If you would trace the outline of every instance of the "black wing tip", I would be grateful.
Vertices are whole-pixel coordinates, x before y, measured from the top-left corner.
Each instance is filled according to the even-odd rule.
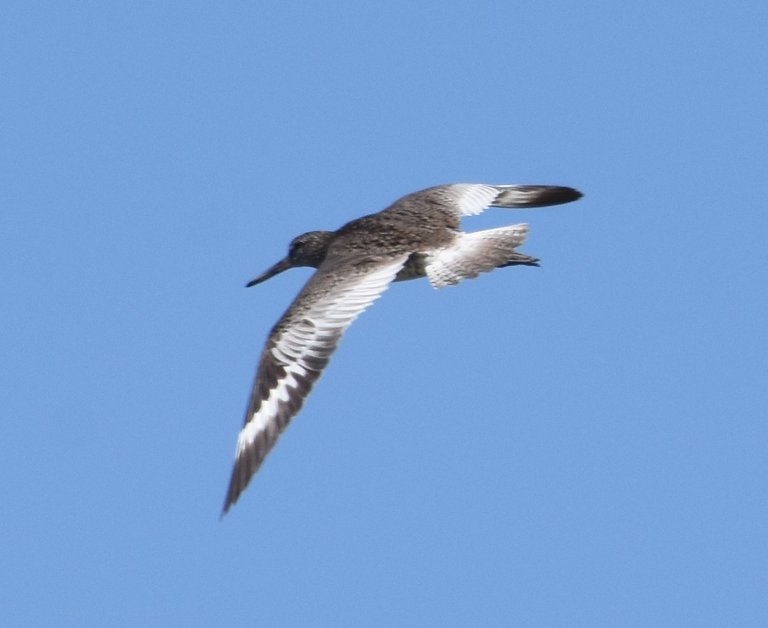
[[[247,487],[255,472],[251,464],[251,459],[247,456],[243,457],[239,456],[236,460],[233,467],[228,488],[220,516],[221,521],[230,509],[238,500]]]
[[[242,491],[235,488],[234,483],[234,478],[230,481],[230,485],[218,520],[223,520],[223,519],[230,509],[238,500],[239,496]]]
[[[582,192],[574,188],[566,186],[528,184],[530,185],[505,185],[495,186],[499,193],[490,205],[495,207],[518,208],[537,208],[568,203],[578,200],[583,196]]]
[[[563,193],[566,198],[566,202],[570,202],[578,200],[585,195],[579,190],[574,188],[568,187],[562,187]]]
[[[564,186],[541,186],[539,193],[531,206],[547,206],[563,204],[573,202],[583,197],[583,193],[575,188]]]
[[[230,484],[219,518],[221,521],[229,511],[237,502],[247,486],[248,482],[241,484],[235,481],[235,478],[233,477]]]

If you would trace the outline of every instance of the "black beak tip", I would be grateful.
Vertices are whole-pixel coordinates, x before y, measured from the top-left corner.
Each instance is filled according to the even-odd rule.
[[[249,281],[245,287],[251,287],[267,280],[293,266],[288,259],[283,259],[265,272]]]

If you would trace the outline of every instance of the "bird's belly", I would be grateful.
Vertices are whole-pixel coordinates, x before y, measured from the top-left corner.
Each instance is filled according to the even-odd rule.
[[[398,273],[393,281],[402,281],[424,277],[426,276],[425,267],[425,256],[420,253],[413,253],[408,259],[403,267]]]

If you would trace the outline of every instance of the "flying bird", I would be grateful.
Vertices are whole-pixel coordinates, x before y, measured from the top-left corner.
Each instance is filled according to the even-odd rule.
[[[292,239],[286,257],[248,283],[250,288],[290,268],[306,266],[317,269],[270,332],[260,358],[243,425],[237,440],[234,465],[222,512],[222,517],[238,499],[289,422],[297,414],[348,326],[387,289],[391,282],[426,277],[434,288],[440,288],[497,268],[517,265],[538,266],[538,259],[517,251],[529,231],[526,223],[468,233],[460,230],[461,217],[479,214],[489,207],[532,208],[568,203],[579,199],[583,195],[571,187],[540,185],[449,184],[430,188],[407,195],[382,211],[353,220],[335,231],[310,231]]]

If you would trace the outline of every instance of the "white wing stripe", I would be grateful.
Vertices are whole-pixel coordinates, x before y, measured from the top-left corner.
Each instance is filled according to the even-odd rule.
[[[279,411],[280,402],[286,403],[291,399],[290,390],[299,387],[296,377],[304,377],[311,368],[306,362],[306,358],[324,359],[329,356],[342,333],[363,311],[379,297],[392,281],[405,262],[406,256],[402,257],[348,282],[336,286],[336,294],[332,293],[312,303],[301,320],[290,325],[276,340],[276,344],[271,350],[271,354],[277,363],[285,369],[285,376],[280,379],[247,422],[239,434],[236,449],[236,458],[240,457],[258,438],[264,431],[277,428],[274,424]]]
[[[461,214],[466,216],[477,215],[483,212],[493,201],[497,197],[498,192],[494,187],[477,184],[456,184],[448,187],[456,194],[456,204]]]

